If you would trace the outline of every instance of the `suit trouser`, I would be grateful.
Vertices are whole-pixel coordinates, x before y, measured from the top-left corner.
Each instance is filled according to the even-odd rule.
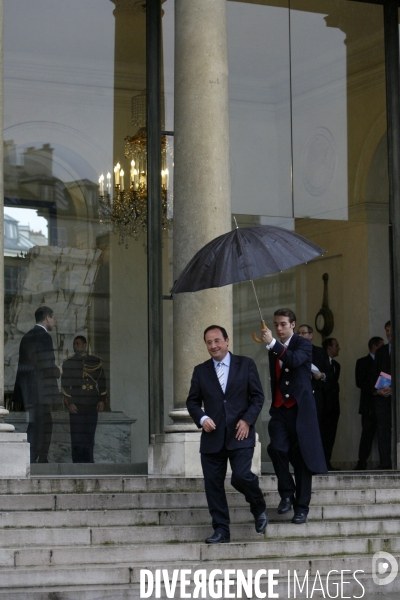
[[[391,451],[392,423],[392,419],[391,396],[387,397],[376,396],[375,403],[375,411],[377,423],[378,442],[378,446],[380,462],[380,466],[384,468],[392,468]]]
[[[288,409],[284,405],[278,408],[272,406],[270,412],[271,417],[268,428],[271,442],[267,449],[272,461],[278,480],[278,491],[281,497],[293,499],[294,511],[308,513],[312,486],[312,474],[303,460],[297,436],[296,425],[298,408],[297,404]],[[289,470],[289,462],[293,465],[295,482]]]
[[[325,402],[322,418],[321,428],[320,431],[326,462],[329,468],[333,449],[336,437],[337,430],[340,413],[340,406],[338,400],[329,403]]]
[[[205,489],[209,511],[212,518],[212,525],[214,530],[229,536],[229,512],[224,485],[227,468],[227,462],[229,458],[232,471],[231,483],[234,488],[245,496],[246,501],[250,504],[250,509],[253,515],[257,518],[266,508],[265,500],[259,486],[258,477],[251,472],[251,464],[255,447],[232,450],[223,447],[219,452],[208,454],[201,453],[201,460],[205,484]]]
[[[375,412],[373,409],[369,409],[361,414],[361,421],[362,429],[359,447],[358,460],[358,467],[365,468],[372,449],[373,442],[377,428],[377,422]]]
[[[27,430],[27,440],[30,444],[30,462],[34,463],[38,458],[38,462],[48,462],[48,453],[51,441],[53,423],[50,410],[52,405],[46,404],[37,404],[28,410],[29,416],[29,422]]]
[[[80,412],[76,413],[70,413],[70,426],[72,459],[74,463],[94,463],[94,446],[95,434],[98,418],[98,413],[96,409],[93,412],[87,413]]]

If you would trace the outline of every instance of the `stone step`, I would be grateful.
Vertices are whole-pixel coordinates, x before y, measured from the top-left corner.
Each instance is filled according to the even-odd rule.
[[[0,495],[0,504],[2,511],[43,510],[105,510],[148,509],[205,508],[207,504],[204,492],[194,492],[184,493],[180,492],[164,493],[157,492],[151,493],[122,493],[116,494],[103,493],[73,494],[46,494]],[[400,503],[400,492],[396,489],[361,489],[359,490],[315,490],[312,495],[311,505],[315,506],[334,505],[391,503],[395,504]],[[233,507],[246,506],[246,502],[243,496],[236,492],[227,492],[228,504]],[[280,499],[277,491],[263,493],[268,505],[277,505]]]
[[[359,570],[357,577],[368,592],[379,592],[379,598],[400,589],[399,581],[385,588],[372,585],[371,570],[372,563],[371,556],[360,555],[352,557],[340,556],[329,558],[311,557],[285,560],[280,558],[276,559],[229,561],[215,561],[211,564],[206,562],[167,562],[161,565],[153,566],[143,563],[94,564],[89,566],[65,566],[0,569],[0,596],[10,599],[54,598],[66,600],[70,598],[74,600],[90,597],[82,594],[101,590],[101,595],[92,597],[101,600],[108,598],[138,598],[140,571],[143,567],[153,572],[157,569],[165,568],[170,578],[174,569],[187,569],[190,577],[198,569],[205,570],[207,578],[212,570],[232,570],[231,579],[236,580],[236,571],[241,570],[245,575],[250,568],[254,574],[259,570],[277,569],[280,574],[275,576],[281,584],[273,591],[280,592],[279,597],[288,598],[288,572],[290,572],[290,581],[292,587],[294,578],[293,574],[294,570],[301,584],[307,571],[310,587],[314,581],[322,581],[325,589],[327,585],[326,575],[333,570],[337,572],[330,575],[330,592],[334,598],[334,582],[338,580],[338,573],[344,569],[344,579],[347,583],[343,597],[352,597],[352,591],[357,590],[354,597],[361,597],[362,588],[356,585],[352,586],[355,582],[351,574]],[[46,588],[46,596],[32,595],[39,587]],[[322,597],[317,591],[310,597],[310,589],[308,595],[296,594],[297,598]],[[117,594],[123,590],[128,591],[134,595],[122,596]],[[266,577],[263,575],[261,589],[265,590]],[[115,596],[108,596],[108,591],[114,591]],[[374,597],[369,593],[365,597],[369,599]],[[394,556],[399,560],[399,553]]]
[[[71,547],[65,546],[52,548],[44,547],[20,548],[22,549],[0,548],[0,565],[21,567],[34,566],[49,566],[72,565],[111,564],[138,560],[160,564],[166,559],[170,561],[210,561],[214,563],[219,561],[256,559],[280,557],[288,558],[312,556],[324,557],[347,554],[372,554],[380,550],[384,550],[393,554],[400,552],[400,536],[372,536],[340,538],[310,539],[275,539],[256,542],[252,541],[234,542],[217,546],[194,542],[190,543],[110,545],[84,547],[78,546]]]
[[[210,524],[210,516],[207,508],[185,509],[180,508],[164,510],[151,509],[99,510],[53,510],[35,511],[34,518],[29,510],[0,512],[0,528],[5,529],[9,528],[94,527],[138,526],[149,525],[153,526],[176,525],[180,526]],[[308,517],[308,522],[323,520],[339,520],[391,519],[400,518],[400,504],[382,504],[346,505],[329,505],[319,506],[311,505]],[[253,523],[253,518],[247,506],[245,507],[230,507],[231,523]],[[277,515],[277,503],[267,506],[267,511],[270,522],[277,522],[286,521],[292,517],[292,511],[286,515]]]
[[[62,528],[12,529],[0,530],[0,548],[19,548],[37,546],[54,548],[60,546],[67,546],[72,545],[83,546],[143,544],[154,544],[180,542],[191,542],[202,543],[212,532],[210,523],[196,526],[160,526],[156,527],[138,526]],[[331,537],[379,536],[383,537],[400,535],[400,520],[380,521],[320,521],[311,522],[301,526],[293,525],[289,519],[287,523],[270,523],[263,535],[255,533],[254,523],[231,525],[231,540],[237,542],[241,540],[247,542],[264,540],[266,541],[303,538],[319,540]]]
[[[201,492],[204,488],[204,482],[202,477],[192,478],[168,477],[163,478],[143,476],[114,476],[100,477],[89,476],[85,477],[32,477],[28,479],[0,479],[0,495],[13,494],[31,494],[112,493],[169,492]],[[394,471],[380,475],[370,472],[321,475],[313,477],[313,490],[382,489],[400,489],[400,472]],[[263,491],[276,491],[277,484],[275,475],[260,476],[260,485]],[[225,481],[227,489],[231,489],[229,478]]]

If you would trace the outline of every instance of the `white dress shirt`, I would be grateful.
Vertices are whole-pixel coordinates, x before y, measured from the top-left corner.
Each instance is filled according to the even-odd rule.
[[[219,363],[223,369],[224,373],[224,382],[223,386],[221,386],[223,392],[225,393],[227,383],[229,374],[229,370],[231,361],[231,356],[229,352],[227,354],[222,361],[216,361],[214,358],[213,360],[215,371],[217,367]],[[200,420],[200,425],[202,425],[204,421],[208,418],[210,418],[206,415],[204,415]]]

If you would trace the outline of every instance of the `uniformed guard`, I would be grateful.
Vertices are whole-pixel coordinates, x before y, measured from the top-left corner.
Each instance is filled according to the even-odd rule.
[[[93,454],[95,434],[99,412],[104,410],[107,399],[106,381],[101,358],[87,354],[87,339],[80,335],[75,337],[73,343],[74,355],[63,362],[62,389],[65,405],[69,409],[72,459],[74,463],[95,463]]]

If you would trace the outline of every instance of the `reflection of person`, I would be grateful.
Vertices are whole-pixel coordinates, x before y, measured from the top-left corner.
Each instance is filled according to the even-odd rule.
[[[36,326],[24,335],[20,343],[19,358],[14,394],[15,401],[21,402],[29,413],[29,422],[27,432],[27,439],[30,444],[30,462],[47,463],[52,431],[51,407],[60,401],[60,393],[56,382],[63,370],[56,365],[52,339],[49,333],[55,324],[54,310],[42,305],[35,313]]]
[[[244,495],[254,517],[256,531],[262,533],[267,525],[266,504],[258,482],[258,477],[250,471],[256,438],[254,425],[264,403],[264,395],[254,360],[247,357],[233,355],[228,351],[229,339],[224,328],[213,324],[204,331],[204,339],[211,359],[195,367],[187,400],[187,407],[190,415],[197,426],[202,429],[200,448],[208,507],[211,515],[214,534],[205,540],[207,544],[230,542],[229,521],[229,513],[224,486],[228,458],[232,469],[231,483],[233,487]]]
[[[70,427],[72,459],[74,463],[93,463],[94,440],[98,417],[98,413],[104,410],[107,392],[104,372],[101,359],[95,356],[87,354],[87,339],[83,336],[78,336],[74,338],[73,346],[75,354],[63,363],[62,390],[64,401],[70,413]]]
[[[267,328],[262,330],[262,339],[267,345],[269,356],[272,398],[269,427],[270,443],[267,449],[272,461],[278,480],[278,491],[281,498],[278,508],[278,514],[284,514],[290,511],[293,504],[294,510],[293,523],[301,524],[306,522],[311,496],[312,474],[325,472],[326,468],[311,384],[312,345],[310,341],[294,333],[296,317],[292,310],[283,308],[274,312],[274,323],[277,339],[273,337],[272,332]],[[289,470],[289,462],[293,465],[295,482]]]
[[[377,469],[392,469],[391,453],[392,421],[391,394],[391,386],[386,386],[376,391],[375,400],[375,409],[377,424],[379,458],[380,462]],[[389,343],[376,350],[375,369],[375,382],[381,372],[391,375],[391,344],[392,340],[391,327],[391,323],[389,320],[385,325],[385,333]]]
[[[361,390],[360,395],[359,414],[361,414],[361,421],[362,429],[359,448],[358,463],[353,470],[365,470],[367,465],[367,461],[371,452],[373,441],[377,426],[375,411],[375,390],[374,386],[376,381],[375,372],[375,355],[378,348],[382,346],[384,342],[381,337],[373,337],[368,341],[369,354],[357,360],[355,370],[356,386]]]
[[[324,358],[324,352],[322,348],[312,344],[312,363],[319,371],[312,370],[312,380],[311,380],[317,412],[318,422],[321,428],[324,398],[323,390],[326,377],[324,371],[324,367],[325,363]],[[299,326],[297,333],[302,337],[308,339],[312,342],[313,338],[313,328],[306,324],[304,324]]]
[[[330,462],[335,441],[340,413],[339,393],[340,389],[339,387],[340,365],[335,359],[339,354],[340,348],[338,341],[334,338],[326,338],[323,343],[323,348],[325,352],[325,363],[324,372],[326,377],[324,387],[324,402],[321,426],[321,435],[328,471],[339,470],[333,467]]]

